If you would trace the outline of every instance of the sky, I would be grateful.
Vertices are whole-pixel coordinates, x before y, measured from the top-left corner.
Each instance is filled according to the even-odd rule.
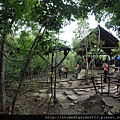
[[[59,39],[66,41],[67,41],[67,45],[71,45],[72,43],[72,38],[74,38],[74,36],[73,29],[74,31],[77,27],[77,21],[73,22],[69,25],[68,25],[62,29],[60,30],[64,32],[59,35]],[[92,29],[96,28],[98,24],[97,25],[97,21],[95,21],[95,17],[93,16],[89,16],[89,20],[88,21],[90,24],[89,28]],[[101,22],[99,25],[109,32],[112,32],[113,36],[114,35],[116,34],[112,31],[108,30],[105,26],[104,22]]]

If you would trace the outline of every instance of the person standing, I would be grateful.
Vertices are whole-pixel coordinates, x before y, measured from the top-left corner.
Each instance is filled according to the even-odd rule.
[[[62,68],[60,67],[59,66],[58,73],[58,74],[61,80],[62,71]]]
[[[67,78],[68,70],[68,68],[66,66],[63,71],[63,75],[66,75],[63,77]]]
[[[76,79],[78,79],[79,69],[80,66],[78,62],[75,66],[75,69]]]
[[[117,57],[118,66],[118,70],[119,72],[120,62],[120,56]]]
[[[106,83],[107,81],[107,76],[109,71],[108,62],[109,61],[105,60],[104,67],[104,81],[102,82]]]

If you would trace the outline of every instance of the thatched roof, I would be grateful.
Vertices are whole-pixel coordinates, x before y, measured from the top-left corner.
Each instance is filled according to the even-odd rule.
[[[118,48],[118,44],[119,40],[114,36],[99,25],[98,26],[96,29],[100,32],[100,40],[104,41],[106,43],[104,44],[103,44],[101,48],[106,54],[111,56],[112,49],[117,48]],[[85,55],[86,51],[85,53],[85,49],[82,50],[77,52],[78,55]],[[88,49],[89,51],[89,48]]]

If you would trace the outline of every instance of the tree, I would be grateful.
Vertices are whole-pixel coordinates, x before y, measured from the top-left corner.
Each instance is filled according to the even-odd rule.
[[[106,21],[104,20],[108,18],[109,19],[106,23],[106,26],[109,30],[109,28],[113,28],[113,30],[117,31],[119,35],[120,27],[119,28],[120,24],[120,20],[119,22],[120,15],[120,11],[119,7],[120,5],[120,1],[118,0],[96,0],[92,1],[94,0],[90,0],[84,1],[86,0],[80,0],[81,9],[82,9],[84,15],[85,13],[87,17],[87,14],[94,14],[98,22],[98,24],[101,20]]]
[[[72,0],[61,0],[57,1],[53,0],[43,0],[39,1],[35,0],[21,0],[17,1],[11,0],[5,0],[0,2],[0,27],[1,32],[0,30],[1,44],[0,42],[1,48],[1,54],[0,58],[1,62],[0,61],[1,66],[0,73],[0,81],[1,103],[2,111],[5,111],[5,95],[5,89],[4,82],[5,84],[4,74],[5,62],[6,46],[7,48],[6,44],[8,40],[7,37],[9,35],[14,33],[11,32],[18,30],[19,30],[20,33],[22,27],[26,28],[26,27],[32,30],[36,30],[37,27],[37,33],[33,41],[30,46],[30,48],[27,53],[27,57],[23,67],[21,67],[20,74],[20,83],[17,89],[17,91],[14,97],[12,108],[12,112],[11,112],[13,115],[13,111],[18,92],[21,87],[26,70],[32,58],[36,52],[35,52],[38,46],[38,43],[42,41],[44,37],[43,37],[45,32],[48,30],[59,30],[62,26],[64,22],[65,18],[66,19],[70,21],[73,20],[72,17],[72,15],[77,15],[80,7],[77,3]],[[80,16],[80,11],[79,14]]]
[[[94,29],[89,29],[89,24],[88,24],[86,19],[78,19],[78,28],[74,31],[75,35],[75,38],[73,40],[73,50],[79,54],[79,51],[82,51],[81,56],[87,57],[86,58],[86,63],[87,63],[85,67],[86,69],[86,76],[88,73],[88,51],[89,53],[91,50],[91,56],[89,56],[89,57],[94,58],[94,60],[96,59],[99,52],[100,52],[100,48],[103,44],[103,41],[101,41],[99,36],[99,32],[97,28],[93,30]]]
[[[77,50],[83,49],[84,50],[85,48],[86,52],[86,56],[85,54],[86,60],[87,62],[87,56],[88,42],[90,42],[90,40],[85,36],[87,36],[90,32],[89,27],[88,25],[90,24],[88,24],[86,19],[78,19],[79,23],[78,21],[78,28],[73,32],[77,33],[75,34],[75,38],[73,40],[73,50],[75,51],[79,51]],[[87,75],[88,68],[88,64],[86,64],[86,73]],[[82,42],[81,42],[84,38],[84,43]],[[86,40],[85,37],[87,38]]]
[[[15,23],[25,15],[26,11],[29,6],[27,7],[24,5],[29,3],[28,0],[23,1],[25,2],[17,1],[19,2],[12,0],[4,0],[6,1],[1,1],[0,4],[0,9],[1,7],[0,14],[1,12],[0,17],[0,30],[1,44],[0,42],[1,47],[0,60],[1,60],[0,65],[0,86],[1,100],[0,98],[1,102],[1,108],[4,113],[5,109],[6,96],[5,89],[5,81],[4,77],[5,78],[4,74],[5,70],[5,55],[4,57],[6,49],[7,36],[11,33],[12,27],[14,24]]]

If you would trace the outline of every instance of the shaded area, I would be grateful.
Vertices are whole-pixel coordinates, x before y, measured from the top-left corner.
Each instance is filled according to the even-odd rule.
[[[99,94],[96,94],[91,80],[79,80],[75,81],[75,78],[70,75],[69,74],[68,78],[62,78],[61,81],[66,80],[66,82],[58,82],[56,85],[57,89],[56,93],[57,103],[54,105],[53,99],[51,99],[51,94],[48,88],[49,86],[48,84],[40,82],[40,79],[35,81],[34,79],[34,85],[32,80],[32,89],[25,93],[20,96],[19,95],[18,104],[19,107],[18,112],[16,109],[16,114],[20,114],[20,115],[24,114],[33,115],[107,115],[112,114],[110,115],[119,114],[120,104],[119,100],[120,96],[116,96],[119,98],[115,98],[116,86],[114,85],[111,86],[110,96],[107,94],[108,88],[106,85],[103,85],[103,91],[101,91],[101,79],[99,78],[96,79],[95,82],[98,93]],[[84,73],[82,72],[79,74],[79,78],[84,77]],[[96,74],[94,70],[94,74],[99,75],[99,72],[103,72],[101,71],[96,70]],[[111,95],[112,99],[109,99]],[[74,81],[69,81],[72,79]],[[30,81],[29,84],[30,86]]]
[[[95,33],[97,37],[98,36],[99,36],[100,33],[100,40],[104,41],[104,45],[103,43],[102,47],[100,47],[105,53],[111,56],[112,49],[117,48],[118,48],[118,44],[119,40],[114,36],[99,25],[98,26],[98,27],[94,29],[98,31]],[[78,55],[85,55],[86,53],[85,47],[84,50],[82,47],[82,50],[78,51],[77,52]],[[83,44],[84,43],[84,39],[86,39],[89,35],[93,33],[95,31],[92,32],[86,37],[82,40],[81,39],[80,44]],[[88,47],[88,52],[90,49],[90,44]],[[92,42],[91,44],[93,44]]]

